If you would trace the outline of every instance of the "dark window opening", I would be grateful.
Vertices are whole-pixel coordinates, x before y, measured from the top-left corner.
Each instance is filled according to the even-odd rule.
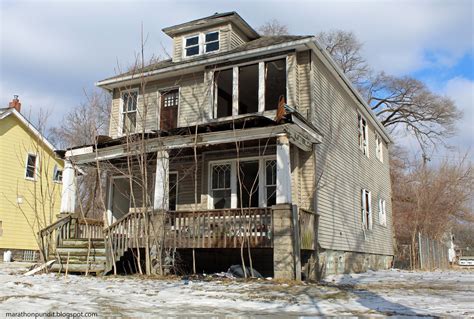
[[[239,114],[243,114],[252,113],[258,112],[258,91],[259,87],[258,74],[259,68],[257,63],[253,65],[245,66],[239,68]]]
[[[193,37],[187,38],[185,41],[185,48],[186,56],[191,56],[198,55],[199,53],[199,36],[195,36]]]
[[[178,177],[177,173],[170,173],[169,176],[168,187],[169,185],[169,210],[171,211],[175,211],[176,209],[177,202],[178,182]]]
[[[239,164],[240,181],[238,176],[237,179],[237,187],[238,207],[241,208],[255,207],[259,207],[259,161],[246,161]]]
[[[287,101],[286,92],[286,59],[281,59],[279,60],[271,61],[265,63],[265,110],[273,110],[277,109],[279,100],[282,95]]]
[[[205,37],[205,52],[210,52],[219,50],[219,32],[215,31],[217,32],[211,32],[206,34]]]
[[[26,172],[25,177],[28,178],[35,179],[36,167],[37,156],[35,155],[29,154],[27,159]]]
[[[217,104],[215,117],[217,118],[224,117],[232,115],[232,103],[233,73],[232,69],[225,70],[216,72],[214,80],[216,84],[217,97],[216,100]]]

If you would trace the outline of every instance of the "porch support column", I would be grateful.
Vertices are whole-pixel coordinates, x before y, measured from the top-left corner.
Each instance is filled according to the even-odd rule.
[[[154,211],[159,210],[168,210],[169,206],[168,197],[168,184],[169,162],[169,156],[168,151],[161,150],[157,152],[156,169],[155,181],[154,190],[154,202],[153,207]]]
[[[277,148],[276,152],[277,158],[277,169],[276,192],[276,204],[288,204],[292,202],[291,192],[292,194],[291,175],[290,148],[288,136],[286,134],[282,134],[277,137]]]
[[[295,244],[295,231],[292,206],[289,204],[279,204],[272,206],[273,218],[273,261],[274,279],[296,280],[294,279],[300,280],[301,277],[298,278],[296,272],[295,259],[296,255]]]
[[[60,212],[62,214],[71,213],[75,213],[76,195],[77,188],[76,183],[76,177],[75,170],[71,162],[66,159],[62,178],[62,190]]]

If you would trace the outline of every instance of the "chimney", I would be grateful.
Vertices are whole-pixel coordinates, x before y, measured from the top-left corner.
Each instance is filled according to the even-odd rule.
[[[15,108],[16,110],[16,111],[20,112],[21,110],[21,104],[18,98],[18,95],[14,95],[13,101],[9,102],[9,108]]]

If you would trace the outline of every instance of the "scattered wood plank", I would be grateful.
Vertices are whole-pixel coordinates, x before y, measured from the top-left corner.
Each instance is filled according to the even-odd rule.
[[[24,274],[24,276],[28,276],[33,275],[38,272],[48,267],[53,264],[56,260],[54,259],[55,260],[51,260],[31,270]]]

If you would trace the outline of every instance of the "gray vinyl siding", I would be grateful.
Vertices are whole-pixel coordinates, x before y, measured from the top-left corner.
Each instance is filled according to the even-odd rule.
[[[140,89],[139,94],[137,107],[138,111],[137,118],[137,132],[141,132],[143,128],[147,131],[159,129],[160,96],[160,92],[166,91],[171,88],[179,88],[178,127],[190,126],[194,124],[198,121],[202,121],[209,118],[210,114],[211,92],[211,82],[205,80],[205,72],[199,72],[161,80],[145,84],[144,95]],[[109,135],[115,138],[120,136],[119,127],[120,118],[121,92],[114,90],[113,97],[109,130]]]
[[[319,232],[319,239],[321,247],[329,249],[393,255],[392,238],[391,192],[387,148],[384,144],[384,164],[375,158],[375,136],[374,127],[369,124],[369,157],[363,154],[358,145],[357,118],[357,106],[352,98],[348,96],[334,77],[317,57],[313,54],[311,58],[312,78],[313,82],[312,91],[313,122],[323,135],[323,143],[316,146],[317,166],[316,177],[319,181],[317,185],[316,210],[321,214]],[[362,226],[361,203],[361,189],[368,189],[372,194],[372,202],[373,230],[364,231]],[[379,225],[378,208],[378,200],[381,196],[386,200],[387,228]]]

